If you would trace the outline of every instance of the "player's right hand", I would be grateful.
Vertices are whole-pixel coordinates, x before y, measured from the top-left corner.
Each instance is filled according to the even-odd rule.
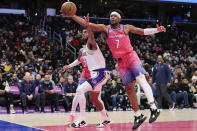
[[[66,65],[62,68],[65,70],[71,69],[70,68],[70,66],[68,65]]]
[[[86,23],[85,26],[88,27],[89,27],[89,14],[88,12],[87,16],[84,17]]]

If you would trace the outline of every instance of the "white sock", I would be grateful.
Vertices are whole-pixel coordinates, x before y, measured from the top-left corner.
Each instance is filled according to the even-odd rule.
[[[109,120],[109,117],[105,109],[104,109],[101,111],[100,112],[104,120]]]
[[[157,108],[155,104],[155,103],[151,104],[150,103],[150,108],[156,110]]]
[[[148,100],[148,102],[149,104],[155,101],[154,100],[154,99],[151,87],[150,86],[146,80],[145,76],[142,74],[140,74],[137,78],[136,76],[136,80],[142,88],[143,89],[146,96]],[[155,104],[152,104],[154,109],[155,108],[156,108]]]
[[[135,116],[137,117],[141,115],[141,111],[139,110],[135,112],[134,115]]]

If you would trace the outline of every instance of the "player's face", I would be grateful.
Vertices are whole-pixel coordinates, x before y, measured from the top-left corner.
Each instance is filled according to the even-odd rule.
[[[87,39],[88,38],[88,34],[87,30],[84,29],[82,32],[82,39]]]
[[[111,25],[116,24],[120,22],[120,18],[116,15],[110,15],[110,24],[113,24]]]

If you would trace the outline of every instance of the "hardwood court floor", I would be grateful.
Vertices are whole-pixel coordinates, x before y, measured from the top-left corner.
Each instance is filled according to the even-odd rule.
[[[152,124],[149,124],[148,121],[150,114],[150,110],[145,110],[141,112],[148,117],[146,121],[138,130],[150,131],[154,130],[157,131],[157,130],[161,131],[165,130],[170,131],[197,131],[197,109],[184,109],[182,110],[162,110],[160,116],[156,122]],[[51,131],[76,131],[73,129],[65,126],[65,121],[67,121],[69,114],[70,113],[47,113],[45,114],[24,114],[8,115],[4,114],[0,115],[0,120],[4,121],[18,124],[23,125],[30,127],[35,127]],[[99,129],[99,130],[100,131],[126,131],[130,130],[133,125],[133,112],[131,111],[116,111],[114,112],[109,112],[109,115],[113,123],[110,128]],[[76,129],[76,130],[77,131],[91,131],[95,130],[97,131],[98,129],[96,129],[94,124],[95,124],[102,121],[102,118],[99,112],[87,112],[86,114],[88,126],[86,128],[80,129]],[[0,124],[0,131],[2,130],[1,123]],[[78,117],[79,114],[77,112],[76,116]],[[30,131],[34,131],[32,130],[27,130]]]

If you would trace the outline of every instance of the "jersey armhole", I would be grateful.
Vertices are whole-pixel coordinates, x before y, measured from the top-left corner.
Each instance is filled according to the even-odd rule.
[[[106,38],[108,38],[109,30],[109,24],[107,27],[107,33]]]
[[[123,30],[124,34],[126,34],[125,31],[125,25],[121,25],[123,26]]]

